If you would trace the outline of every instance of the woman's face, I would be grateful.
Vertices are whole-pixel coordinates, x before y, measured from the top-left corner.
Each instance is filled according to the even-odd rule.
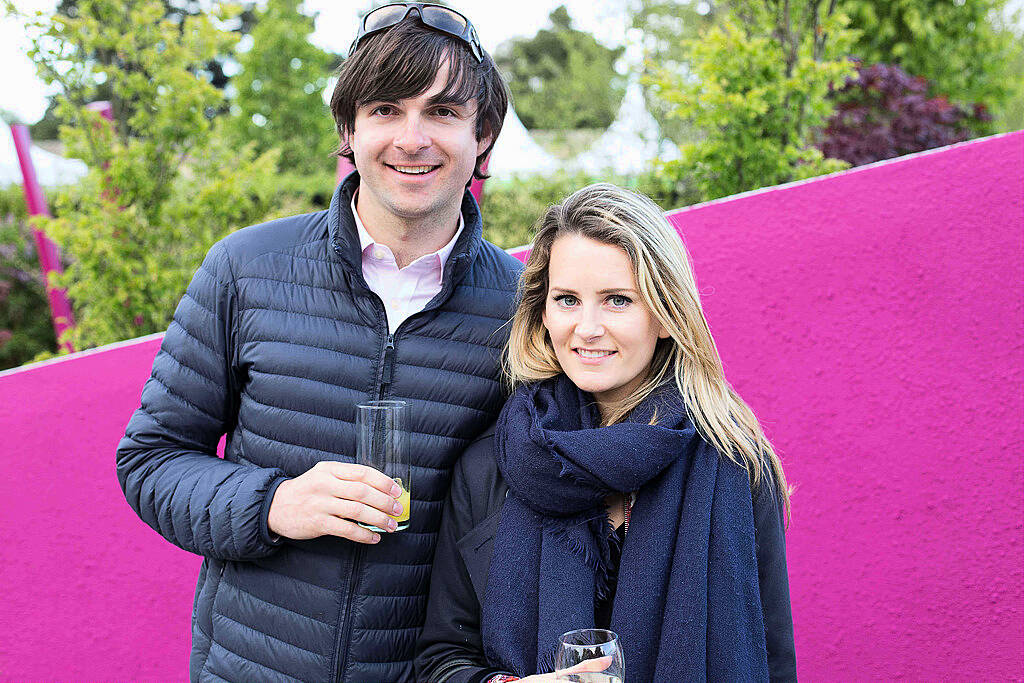
[[[542,319],[562,370],[581,389],[594,395],[603,414],[606,407],[627,397],[643,382],[654,354],[657,340],[669,336],[641,299],[629,257],[621,248],[574,234],[557,237],[552,246],[548,272],[549,286]]]

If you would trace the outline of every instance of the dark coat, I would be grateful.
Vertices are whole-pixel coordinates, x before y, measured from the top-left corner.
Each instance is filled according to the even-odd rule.
[[[465,226],[445,266],[442,292],[389,336],[384,306],[362,278],[359,243],[349,203],[359,178],[353,173],[337,188],[328,210],[279,220],[234,232],[211,249],[178,307],[117,453],[117,474],[128,501],[143,520],[176,545],[205,557],[199,576],[192,622],[191,680],[242,683],[257,681],[412,681],[414,643],[423,621],[433,552],[453,462],[472,440],[494,421],[505,397],[498,376],[520,263],[482,238],[479,209],[467,191],[462,206]],[[411,450],[414,466],[410,528],[369,547],[331,536],[307,541],[273,540],[266,529],[269,506],[277,486],[323,460],[353,461],[357,403],[380,398],[402,399],[410,403]],[[224,459],[215,457],[218,439],[227,434]]]
[[[478,683],[498,672],[508,673],[489,666],[484,655],[480,625],[480,615],[502,507],[508,488],[502,479],[493,456],[494,431],[492,427],[469,447],[455,468],[449,500],[446,504],[435,557],[426,622],[417,647],[416,669],[418,681],[433,683]],[[796,663],[786,564],[782,502],[763,484],[755,493],[753,503],[759,583],[766,634],[770,678],[774,681],[796,681]],[[510,556],[504,561],[515,562]]]

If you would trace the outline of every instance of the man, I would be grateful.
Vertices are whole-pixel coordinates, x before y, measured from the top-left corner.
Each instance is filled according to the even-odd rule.
[[[414,642],[422,624],[436,533],[454,459],[495,418],[501,406],[500,359],[519,263],[482,239],[479,209],[466,189],[501,129],[508,93],[468,20],[451,10],[411,3],[381,7],[365,17],[331,101],[343,151],[358,169],[337,187],[328,211],[286,218],[238,231],[213,246],[176,311],[117,455],[118,477],[129,502],[141,517],[174,544],[204,556],[194,605],[190,673],[192,681],[411,681]],[[377,534],[354,524],[357,520],[384,528],[400,509],[396,483],[376,470],[354,464],[356,404],[384,397],[408,402],[414,477],[410,527],[402,532]],[[215,456],[218,439],[227,434],[224,460]]]

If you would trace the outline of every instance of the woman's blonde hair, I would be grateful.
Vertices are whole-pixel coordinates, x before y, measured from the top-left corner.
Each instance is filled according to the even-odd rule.
[[[747,471],[754,487],[766,476],[783,501],[788,516],[789,495],[781,463],[751,410],[729,385],[703,311],[686,248],[657,205],[648,198],[607,183],[598,183],[578,190],[560,204],[550,207],[538,222],[534,245],[519,283],[518,306],[512,321],[506,364],[506,376],[513,386],[550,378],[563,372],[542,321],[548,290],[548,269],[553,242],[562,235],[575,234],[623,249],[631,261],[640,295],[649,310],[670,336],[658,341],[646,379],[634,393],[601,417],[604,424],[620,422],[638,405],[664,384],[673,380],[699,432],[711,445]]]

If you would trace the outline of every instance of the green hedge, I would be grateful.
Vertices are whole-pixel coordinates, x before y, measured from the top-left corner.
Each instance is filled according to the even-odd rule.
[[[539,176],[509,181],[490,180],[485,186],[481,207],[484,219],[484,234],[488,240],[505,249],[532,243],[535,223],[550,206],[557,203],[576,190],[595,182],[605,181],[614,183],[649,196],[665,210],[669,210],[689,205],[698,201],[697,191],[688,178],[671,179],[656,170],[636,177],[596,177],[583,174],[558,174],[543,177]]]
[[[10,368],[30,361],[44,353],[53,353],[56,349],[56,341],[32,232],[27,222],[27,213],[22,187],[15,185],[0,189],[0,369]]]

